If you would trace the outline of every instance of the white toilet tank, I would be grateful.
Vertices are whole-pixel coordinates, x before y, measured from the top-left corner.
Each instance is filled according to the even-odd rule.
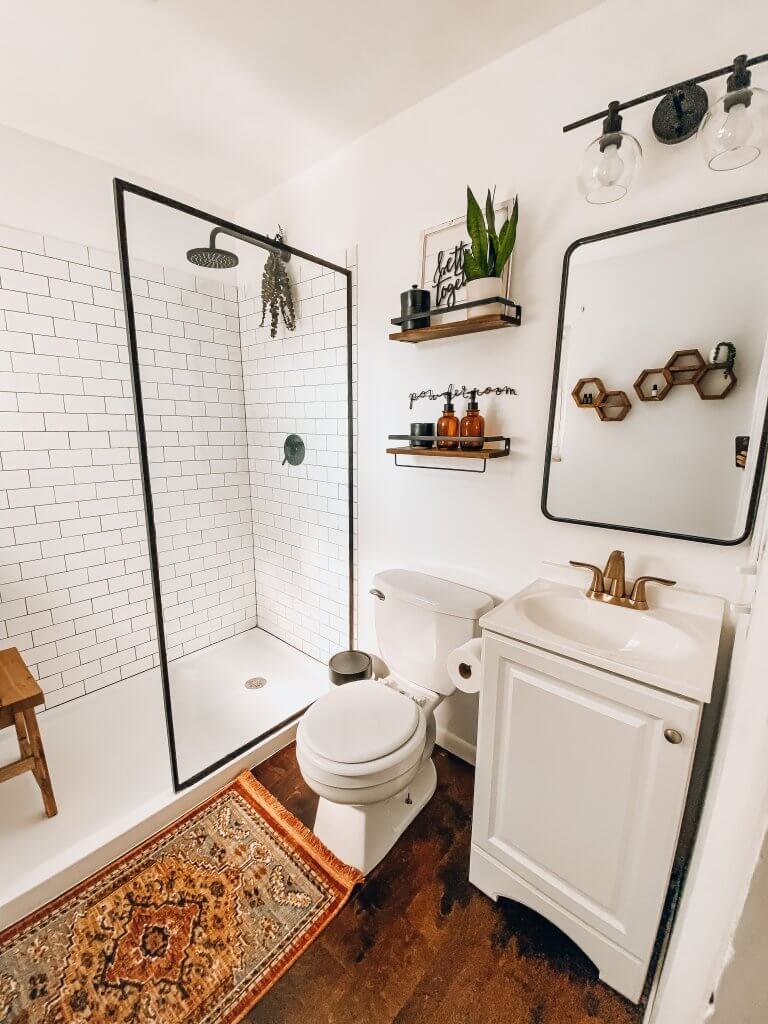
[[[392,674],[445,697],[456,690],[446,669],[446,660],[452,650],[478,634],[478,619],[493,607],[493,599],[486,594],[452,582],[414,571],[395,569],[379,573],[374,577],[372,593],[375,597],[375,627],[381,655]]]

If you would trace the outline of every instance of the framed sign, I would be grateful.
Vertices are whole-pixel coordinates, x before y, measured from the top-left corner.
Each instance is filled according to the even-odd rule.
[[[419,287],[430,290],[432,310],[444,309],[445,313],[431,316],[433,324],[466,319],[466,311],[451,312],[452,307],[466,300],[466,281],[464,273],[464,253],[471,245],[465,217],[460,217],[421,232],[419,247]],[[500,226],[512,213],[512,202],[508,200],[495,204],[496,223]],[[506,264],[500,280],[500,296],[510,298],[510,275],[512,258]]]

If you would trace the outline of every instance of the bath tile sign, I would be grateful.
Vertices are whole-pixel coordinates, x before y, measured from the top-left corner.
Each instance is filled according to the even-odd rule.
[[[419,286],[430,291],[432,309],[445,309],[445,314],[431,316],[433,324],[466,319],[466,311],[450,312],[453,307],[466,299],[466,280],[464,272],[464,254],[471,244],[466,225],[466,218],[462,216],[422,232],[419,245]],[[497,225],[503,223],[511,214],[512,204],[507,200],[496,204],[495,208]],[[500,295],[509,298],[511,259],[505,267],[500,283]]]

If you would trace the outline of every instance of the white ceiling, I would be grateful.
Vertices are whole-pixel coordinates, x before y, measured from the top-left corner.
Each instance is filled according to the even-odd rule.
[[[595,4],[596,0],[427,0],[0,0],[0,123],[115,164],[232,209],[256,197],[433,92]]]

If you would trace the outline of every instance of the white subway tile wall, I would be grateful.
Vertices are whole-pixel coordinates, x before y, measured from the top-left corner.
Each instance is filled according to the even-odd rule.
[[[295,257],[289,266],[295,282],[297,320],[294,333],[279,327],[277,338],[271,339],[268,326],[261,327],[260,281],[246,282],[241,291],[240,312],[255,546],[257,603],[260,626],[317,659],[326,660],[333,653],[348,646],[348,527],[347,320],[346,277]],[[285,437],[293,432],[302,436],[307,450],[302,466],[283,465]],[[353,283],[353,394],[356,390],[356,287]],[[356,251],[350,250],[335,262],[348,265],[355,281]]]
[[[272,342],[253,324],[254,296],[215,281],[136,261],[134,283],[169,656],[175,657],[255,625],[258,595],[260,625],[318,658],[346,643],[346,343],[340,276],[303,274],[298,286],[301,318],[295,335]],[[158,663],[121,288],[115,254],[13,228],[0,229],[0,645],[19,647],[45,692],[49,707],[136,674]],[[283,429],[305,434],[309,458],[300,470],[281,468]],[[243,327],[243,365],[238,328]]]
[[[171,660],[256,626],[256,594],[244,392],[236,286],[177,271],[157,267],[150,280],[134,279],[134,301],[156,531],[167,654]]]

